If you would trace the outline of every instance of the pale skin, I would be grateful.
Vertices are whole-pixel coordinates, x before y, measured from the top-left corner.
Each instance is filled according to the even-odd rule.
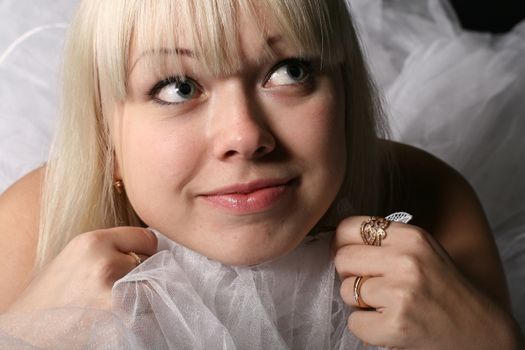
[[[255,54],[279,33],[271,33],[263,39],[246,23],[240,37],[245,66],[237,75],[221,77],[186,71],[172,73],[191,75],[199,83],[203,93],[181,104],[161,108],[139,97],[145,87],[156,81],[137,65],[131,75],[129,98],[117,107],[112,121],[117,160],[115,176],[123,180],[129,200],[145,223],[155,227],[172,239],[214,259],[235,265],[248,265],[286,254],[297,245],[329,206],[342,182],[344,154],[334,151],[344,148],[342,86],[336,71],[317,71],[314,84],[277,74],[276,64],[296,55],[286,49],[286,43],[276,44],[277,59],[259,62]],[[353,306],[353,284],[356,276],[372,276],[362,286],[362,299],[375,310],[353,312],[348,322],[349,330],[368,343],[403,349],[518,349],[521,337],[508,313],[510,304],[499,258],[481,207],[473,191],[460,176],[442,162],[419,150],[391,142],[384,142],[397,155],[403,179],[403,195],[397,193],[395,205],[415,215],[415,225],[392,224],[381,247],[365,246],[359,235],[359,226],[366,217],[350,217],[339,223],[332,243],[337,271],[342,281],[341,295],[346,303]],[[44,172],[40,169],[23,178],[0,196],[0,281],[10,281],[10,287],[0,289],[0,310],[11,312],[68,305],[110,308],[111,285],[137,266],[135,259],[126,253],[133,250],[146,259],[156,252],[156,238],[147,229],[126,227],[87,232],[74,239],[41,273],[32,278],[38,227],[38,201]],[[226,212],[202,201],[200,194],[234,183],[243,183],[268,176],[298,178],[297,183],[284,198],[273,206],[253,213]],[[131,61],[135,62],[141,54],[132,49]],[[192,146],[191,157],[184,148]]]

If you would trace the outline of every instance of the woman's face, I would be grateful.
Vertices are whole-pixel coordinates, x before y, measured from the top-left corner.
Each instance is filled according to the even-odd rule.
[[[178,49],[159,53],[165,55],[179,55],[183,65],[170,67],[170,75],[160,79],[147,70],[143,54],[132,47],[128,99],[117,106],[113,127],[113,135],[118,163],[115,175],[123,179],[128,198],[142,220],[178,243],[213,259],[232,265],[253,265],[283,255],[296,247],[331,205],[342,183],[345,166],[344,105],[341,79],[338,71],[319,71],[318,60],[301,60],[280,34],[267,27],[268,36],[262,36],[258,28],[245,19],[239,36],[243,66],[239,72],[228,76],[215,76],[200,68],[199,57],[192,54],[183,36],[177,44]],[[264,45],[269,45],[277,55],[271,59],[261,59]]]

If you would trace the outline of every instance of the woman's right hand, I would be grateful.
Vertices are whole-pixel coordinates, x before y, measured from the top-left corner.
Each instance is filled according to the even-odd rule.
[[[128,252],[135,252],[143,261],[157,252],[157,238],[152,232],[144,228],[134,227],[117,227],[115,228],[98,230],[81,234],[70,241],[62,251],[39,274],[34,277],[28,286],[16,301],[9,307],[8,312],[27,311],[34,311],[59,307],[87,307],[106,310],[111,309],[111,290],[115,282],[127,274],[137,266],[137,260]]]

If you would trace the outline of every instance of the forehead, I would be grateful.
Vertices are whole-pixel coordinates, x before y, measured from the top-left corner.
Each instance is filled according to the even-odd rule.
[[[332,50],[326,45],[330,42],[321,29],[326,29],[327,23],[322,23],[323,17],[317,8],[317,13],[308,7],[317,2],[322,3],[328,0],[310,0],[298,1],[304,6],[297,6],[297,0],[264,1],[252,0],[227,1],[223,0],[187,1],[155,0],[157,1],[143,1],[141,6],[135,10],[132,40],[129,53],[128,69],[134,65],[138,58],[146,53],[145,62],[153,69],[161,69],[167,64],[173,65],[173,59],[178,60],[190,53],[199,60],[199,64],[215,75],[232,74],[240,69],[248,53],[252,53],[260,59],[266,59],[285,48],[301,56],[317,56],[329,54]],[[166,53],[183,53],[183,55],[166,55]],[[164,62],[167,58],[171,62]]]
[[[166,12],[162,13],[156,12],[160,17],[148,16],[139,21],[140,25],[135,26],[129,56],[129,63],[133,67],[139,59],[153,70],[163,70],[166,65],[180,65],[182,60],[187,57],[195,58],[199,65],[215,75],[225,75],[234,73],[240,70],[247,57],[254,54],[260,59],[264,59],[273,55],[274,51],[283,40],[282,31],[277,23],[268,16],[268,8],[255,7],[246,5],[241,9],[238,3],[234,6],[228,6],[224,5],[213,13],[208,13],[208,8],[204,7],[198,8],[194,7],[191,16],[184,16],[189,10],[185,1],[174,2],[171,16],[166,16]],[[223,13],[219,17],[216,13]],[[221,4],[228,3],[224,0]]]
[[[189,70],[194,72],[203,68],[202,64],[203,56],[195,51],[182,37],[179,43],[171,47],[166,47],[141,51],[135,45],[131,45],[129,69],[129,74],[136,70],[142,71],[141,66],[155,70],[161,75],[165,75],[165,72],[159,71],[154,67],[170,66],[172,70],[174,65],[179,66],[185,71]],[[281,35],[273,35],[265,36],[257,35],[244,31],[241,35],[238,56],[242,58],[240,64],[243,67],[236,67],[231,64],[225,68],[218,68],[217,71],[211,73],[217,75],[225,75],[239,73],[241,69],[266,63],[278,57],[291,56],[298,56]],[[209,65],[204,67],[209,69],[207,73],[210,73]]]
[[[242,61],[251,59],[264,60],[271,57],[274,53],[280,53],[291,50],[292,43],[287,42],[286,38],[279,32],[277,27],[270,22],[261,23],[255,22],[242,15],[237,19],[238,25],[236,28],[235,37],[226,39],[210,37],[204,38],[195,38],[189,30],[178,30],[170,40],[166,40],[158,45],[151,45],[151,41],[138,41],[134,36],[130,48],[130,58],[131,70],[142,59],[153,60],[157,65],[163,56],[172,56],[188,57],[199,61],[203,60],[206,61],[206,57],[211,57],[216,61],[227,61],[230,66],[235,66],[234,59],[235,56],[242,57]],[[210,44],[213,41],[223,42],[228,39],[229,52],[213,52],[202,48]],[[242,27],[242,31],[238,29]],[[235,39],[235,43],[231,42]]]

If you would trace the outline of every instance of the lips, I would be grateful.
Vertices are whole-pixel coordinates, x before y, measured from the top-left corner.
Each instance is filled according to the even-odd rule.
[[[206,196],[220,195],[233,194],[248,194],[265,188],[278,186],[285,185],[291,181],[291,178],[286,178],[282,179],[261,179],[253,181],[248,183],[242,184],[235,184],[223,187],[219,189],[203,194]]]
[[[283,200],[290,192],[296,181],[292,178],[287,178],[283,179],[261,179],[243,184],[236,184],[223,187],[201,195],[202,198],[214,206],[235,214],[251,214],[265,211],[270,209]]]

